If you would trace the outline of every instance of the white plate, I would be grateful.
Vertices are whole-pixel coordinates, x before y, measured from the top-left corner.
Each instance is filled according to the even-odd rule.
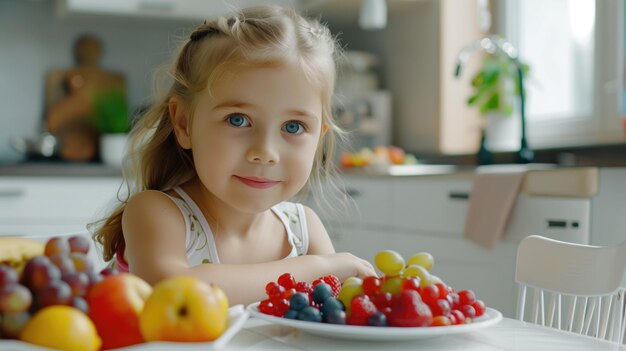
[[[227,344],[237,332],[241,329],[248,318],[249,314],[242,305],[237,305],[229,308],[229,326],[219,338],[211,342],[191,342],[187,343],[165,342],[151,342],[115,349],[113,350],[122,351],[158,351],[181,350],[196,350],[200,351],[213,350],[218,350]],[[50,351],[51,349],[37,346],[17,340],[0,340],[0,350],[23,351]]]
[[[295,320],[267,315],[258,311],[258,302],[248,305],[247,309],[253,317],[259,318],[279,325],[297,328],[307,333],[321,336],[345,339],[350,339],[384,341],[389,340],[395,341],[404,340],[412,340],[468,332],[490,326],[499,322],[502,318],[502,314],[495,309],[487,308],[485,312],[481,317],[475,318],[473,322],[469,324],[435,327],[382,327],[339,325]]]

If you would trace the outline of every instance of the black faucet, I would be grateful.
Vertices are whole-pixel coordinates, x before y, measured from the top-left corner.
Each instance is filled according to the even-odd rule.
[[[523,68],[518,56],[517,51],[512,44],[500,37],[494,35],[489,37],[484,37],[477,40],[463,49],[462,49],[457,58],[457,63],[455,69],[455,77],[459,77],[463,66],[467,61],[472,53],[476,51],[484,51],[491,55],[495,55],[499,52],[504,53],[509,60],[515,65],[518,75],[518,85],[520,97],[521,136],[520,147],[516,155],[516,163],[530,163],[534,161],[534,153],[528,145],[526,134],[525,97],[524,87]]]

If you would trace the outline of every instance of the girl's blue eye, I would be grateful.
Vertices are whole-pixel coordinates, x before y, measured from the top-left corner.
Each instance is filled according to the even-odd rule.
[[[282,129],[286,132],[290,134],[300,134],[304,132],[304,128],[301,122],[290,121],[285,124]]]
[[[247,119],[244,115],[240,114],[231,114],[233,115],[228,116],[226,120],[230,125],[237,127],[245,127],[250,125],[249,121]]]

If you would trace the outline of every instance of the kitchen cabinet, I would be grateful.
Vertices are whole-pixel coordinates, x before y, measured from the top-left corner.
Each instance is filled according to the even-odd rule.
[[[83,15],[87,14],[144,17],[179,19],[194,19],[203,20],[209,18],[214,18],[229,13],[232,9],[265,4],[277,4],[294,7],[298,0],[237,0],[227,2],[223,1],[201,0],[90,0],[57,0],[57,11],[61,16],[76,15]]]
[[[348,23],[330,23],[332,32],[339,32],[351,50],[360,50],[373,53],[380,57],[380,70],[384,90],[390,90],[393,97],[393,143],[413,152],[429,154],[471,154],[477,151],[480,139],[481,121],[477,109],[468,107],[465,103],[472,93],[470,81],[472,73],[477,71],[480,60],[476,57],[468,62],[460,78],[455,78],[454,73],[458,53],[466,46],[483,36],[478,25],[478,7],[475,1],[437,0],[389,2],[388,25],[383,31],[363,31]]]
[[[118,191],[125,191],[121,186],[121,177],[48,177],[44,176],[16,177],[0,177],[0,235],[7,236],[44,237],[67,233],[85,232],[87,223],[100,219],[117,199]]]
[[[122,178],[117,176],[93,177],[27,176],[1,176],[0,181],[0,236],[19,236],[44,242],[52,236],[69,235],[84,235],[91,238],[91,233],[87,231],[87,224],[103,218],[117,199],[118,195],[123,195]],[[90,239],[91,246],[89,257],[96,269],[102,269],[105,265],[100,248]]]
[[[520,241],[527,236],[536,234],[559,240],[592,245],[616,244],[626,239],[623,222],[618,214],[620,209],[626,208],[626,201],[624,196],[626,169],[572,168],[528,172],[511,212],[504,235],[493,250],[487,250],[465,239],[463,235],[475,173],[467,170],[435,176],[402,176],[345,174],[341,176],[346,193],[352,201],[347,212],[335,212],[328,216],[318,210],[337,251],[347,251],[372,262],[377,252],[384,249],[394,249],[406,258],[415,253],[425,251],[435,255],[434,273],[456,289],[471,289],[490,306],[499,310],[506,316],[514,318],[517,288],[514,278],[517,247]]]

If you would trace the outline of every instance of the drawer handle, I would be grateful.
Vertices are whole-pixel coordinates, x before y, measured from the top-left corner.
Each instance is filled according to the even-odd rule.
[[[466,192],[452,192],[448,193],[448,198],[452,200],[468,200],[470,196],[470,194]]]
[[[361,195],[361,192],[359,190],[351,188],[347,188],[345,191],[345,193],[349,196],[353,198],[357,197]]]
[[[568,224],[569,223],[565,220],[552,220],[548,219],[547,222],[548,228],[559,228],[559,229],[563,228],[567,228]],[[571,221],[569,224],[571,228],[575,228],[576,229],[580,227],[580,223],[577,221]]]
[[[16,198],[21,197],[25,195],[25,190],[23,189],[0,189],[0,198]]]

